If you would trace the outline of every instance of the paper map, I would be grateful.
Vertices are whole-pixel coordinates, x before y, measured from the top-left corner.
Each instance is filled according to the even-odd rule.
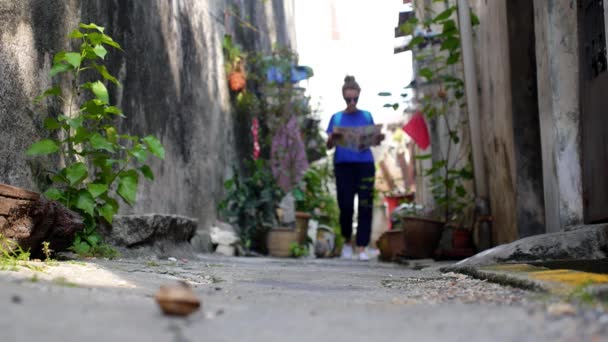
[[[342,126],[333,128],[333,133],[340,134],[334,141],[337,146],[357,151],[361,151],[369,148],[374,145],[377,136],[381,134],[382,125],[378,124],[378,125],[357,126],[355,127],[350,126],[348,127]]]

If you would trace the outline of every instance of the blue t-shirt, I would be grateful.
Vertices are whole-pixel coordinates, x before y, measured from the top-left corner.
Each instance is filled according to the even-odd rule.
[[[343,126],[352,127],[372,125],[374,124],[372,116],[368,111],[357,110],[357,112],[351,113],[338,112],[332,116],[326,133],[331,134],[335,125],[337,127]],[[336,145],[336,150],[334,158],[334,164],[345,163],[373,163],[374,161],[373,155],[370,148],[360,151],[350,150]]]

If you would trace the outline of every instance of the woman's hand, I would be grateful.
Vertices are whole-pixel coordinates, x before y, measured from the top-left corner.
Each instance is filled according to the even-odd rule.
[[[335,140],[339,139],[343,136],[342,135],[341,133],[336,133],[332,132],[329,136],[327,141],[326,144],[327,149],[332,149],[335,145]]]
[[[380,134],[376,136],[375,135],[374,144],[375,146],[379,145],[385,138],[385,134],[381,134],[383,133]]]

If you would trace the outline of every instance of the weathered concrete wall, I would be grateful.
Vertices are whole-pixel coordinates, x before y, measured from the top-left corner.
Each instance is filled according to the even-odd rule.
[[[579,89],[579,70],[577,24],[577,10],[576,1],[534,0],[537,46],[536,50],[539,80],[538,84],[541,127],[541,139],[543,147],[543,174],[545,194],[547,231],[556,232],[572,225],[581,224],[583,220],[581,148]]]
[[[123,88],[111,88],[111,101],[121,107],[128,117],[120,126],[123,131],[137,135],[153,134],[160,138],[166,149],[166,161],[151,163],[157,180],[141,187],[136,207],[122,209],[123,213],[159,212],[184,215],[198,218],[202,228],[208,227],[216,218],[216,205],[222,194],[222,184],[236,158],[235,133],[235,120],[229,106],[229,99],[224,72],[221,43],[224,33],[234,33],[238,21],[249,23],[253,29],[249,38],[257,49],[269,50],[274,42],[292,47],[295,42],[293,24],[293,7],[290,1],[258,1],[240,0],[233,3],[215,0],[0,0],[0,182],[38,190],[44,187],[42,168],[55,166],[58,160],[25,158],[24,152],[30,143],[47,135],[41,128],[43,120],[49,115],[57,115],[57,107],[39,110],[32,105],[32,99],[51,84],[48,75],[53,54],[68,47],[67,34],[80,22],[94,22],[107,28],[107,32],[123,45],[125,51],[112,54],[108,61],[109,68],[123,84]]]
[[[494,219],[492,235],[493,244],[500,244],[510,242],[518,238],[517,215],[517,187],[515,151],[513,132],[513,117],[511,85],[511,73],[509,56],[509,37],[507,17],[507,6],[505,1],[487,1],[475,0],[470,2],[474,11],[480,17],[481,25],[476,29],[475,42],[480,93],[480,119],[482,132],[483,150],[492,215]]]

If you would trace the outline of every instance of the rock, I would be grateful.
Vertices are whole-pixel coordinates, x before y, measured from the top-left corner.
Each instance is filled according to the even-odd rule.
[[[198,230],[190,241],[190,245],[191,244],[195,252],[200,253],[212,253],[213,249],[210,233],[206,231],[202,230]]]
[[[78,214],[66,208],[58,202],[47,200],[41,196],[37,201],[32,201],[26,204],[18,206],[10,210],[9,214],[6,218],[6,223],[0,229],[0,234],[9,239],[15,242],[24,250],[29,250],[33,258],[39,258],[43,257],[42,248],[42,242],[49,242],[52,249],[56,252],[64,251],[71,246],[76,234],[84,229],[83,220]]]
[[[176,215],[148,214],[142,215],[116,215],[112,226],[106,226],[100,229],[107,242],[114,245],[128,248],[149,245],[153,245],[157,242],[172,242],[177,243],[181,242],[186,243],[193,237],[197,229],[198,221],[197,219]]]
[[[239,238],[235,232],[233,231],[222,230],[220,227],[214,226],[216,227],[211,227],[210,237],[213,244],[224,245],[230,246],[239,242]]]
[[[217,246],[215,253],[226,256],[234,256],[236,252],[236,247],[231,245],[225,245],[221,244]]]
[[[201,305],[200,300],[197,298],[189,284],[181,280],[177,285],[162,285],[156,294],[155,299],[163,311],[166,315],[187,316],[193,313],[199,309]]]
[[[507,244],[498,246],[475,255],[454,265],[456,267],[482,266],[508,262],[516,262],[520,263],[556,260],[594,260],[607,258],[608,244],[608,224],[579,227],[568,231],[532,236]]]

